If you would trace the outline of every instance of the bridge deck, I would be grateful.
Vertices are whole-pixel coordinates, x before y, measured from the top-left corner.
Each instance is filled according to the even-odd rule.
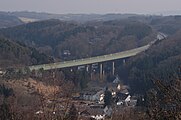
[[[138,48],[125,51],[117,53],[105,55],[94,57],[93,57],[82,59],[73,60],[69,61],[59,62],[47,64],[38,65],[30,66],[29,67],[31,71],[34,70],[38,70],[42,68],[45,70],[55,69],[59,68],[63,68],[77,66],[90,64],[103,62],[108,61],[124,58],[125,58],[137,55],[139,53],[144,51],[150,47],[149,43],[148,45],[143,46]]]

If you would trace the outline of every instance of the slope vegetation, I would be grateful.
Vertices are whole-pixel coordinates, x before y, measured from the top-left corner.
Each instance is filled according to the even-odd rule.
[[[18,42],[14,42],[4,38],[0,38],[0,52],[1,50],[0,59],[0,67],[5,67],[26,65],[37,64],[43,63],[47,63],[51,61],[52,61],[52,59],[48,57],[44,54],[40,53],[36,50],[33,48],[28,47]]]
[[[35,47],[42,52],[54,56],[55,58],[59,58],[63,59],[64,58],[63,54],[65,50],[70,52],[71,56],[67,59],[73,59],[86,57],[100,55],[109,53],[113,53],[138,47],[146,44],[155,38],[155,35],[151,27],[143,23],[137,21],[125,20],[114,21],[98,22],[92,22],[85,24],[80,24],[71,22],[64,22],[57,20],[46,20],[48,21],[43,21],[31,23],[24,25],[19,26],[12,28],[4,29],[0,30],[1,35],[14,40],[22,42],[29,46]]]
[[[181,73],[180,68],[181,70],[181,35],[180,37],[181,31],[178,31],[177,33],[165,40],[156,44],[149,49],[146,53],[140,55],[135,58],[134,58],[129,61],[129,65],[127,66],[129,69],[129,81],[128,81],[131,86],[132,90],[135,92],[143,92],[148,89],[152,87],[152,80],[160,80],[169,81],[173,79],[178,78]]]

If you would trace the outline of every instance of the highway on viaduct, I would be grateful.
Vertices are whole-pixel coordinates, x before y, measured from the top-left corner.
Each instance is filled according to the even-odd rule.
[[[90,64],[103,62],[108,61],[124,58],[125,58],[129,57],[134,56],[146,50],[153,44],[158,40],[162,40],[162,39],[166,38],[166,35],[162,34],[164,33],[160,33],[158,34],[156,39],[150,43],[144,46],[129,50],[127,50],[125,51],[112,54],[110,54],[94,57],[87,58],[74,60],[67,61],[61,62],[52,63],[48,64],[37,65],[29,66],[29,68],[31,71],[34,70],[40,70],[38,69],[48,70],[55,69],[64,68],[76,66],[86,65]]]

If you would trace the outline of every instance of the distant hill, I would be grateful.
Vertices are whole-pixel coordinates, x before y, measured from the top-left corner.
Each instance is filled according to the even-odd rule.
[[[164,11],[153,13],[154,14],[167,16],[173,15],[171,16],[176,15],[181,15],[181,10],[174,10],[172,11]]]
[[[74,21],[79,22],[96,21],[106,21],[120,19],[118,20],[122,19],[126,19],[133,16],[138,16],[140,15],[132,14],[107,14],[103,15],[99,14],[59,14],[43,13],[33,12],[25,11],[22,11],[18,12],[11,12],[11,14],[17,17],[21,17],[40,20],[54,19],[58,19],[64,21]]]
[[[151,18],[150,22],[149,24],[159,31],[160,31],[169,35],[173,35],[174,34],[178,31],[180,30],[181,26],[181,15],[177,15],[175,16],[158,17],[155,17]]]
[[[29,46],[34,47],[45,53],[53,56],[57,58],[63,58],[63,51],[66,50],[70,51],[71,55],[68,59],[73,59],[104,54],[118,52],[129,49],[135,48],[146,44],[154,39],[156,35],[149,25],[143,23],[138,21],[133,21],[128,19],[124,20],[107,21],[95,22],[90,22],[85,24],[81,24],[73,22],[63,22],[59,20],[52,19],[50,20],[42,21],[26,24],[11,28],[3,29],[0,30],[0,35],[1,35],[7,38],[13,39],[13,40],[22,42]]]
[[[1,50],[0,59],[0,68],[12,67],[19,66],[28,65],[44,63],[48,63],[53,61],[52,59],[44,54],[38,52],[36,49],[28,47],[18,42],[14,42],[4,38],[0,38],[0,52]]]
[[[67,21],[72,22],[72,21],[80,23],[85,23],[91,21],[104,21],[117,20],[121,20],[133,18],[133,19],[137,18],[141,19],[145,19],[149,16],[148,15],[144,15],[130,14],[116,14],[112,13],[108,14],[55,14],[51,13],[37,12],[22,11],[19,11],[15,12],[1,12],[4,14],[8,15],[15,16],[20,19],[26,23],[28,19],[29,22],[35,21],[39,21],[51,19],[58,19],[62,21]]]
[[[22,24],[24,23],[17,17],[5,12],[0,12],[0,28],[4,28],[11,27]]]

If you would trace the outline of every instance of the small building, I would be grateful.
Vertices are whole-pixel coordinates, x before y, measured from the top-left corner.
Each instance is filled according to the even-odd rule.
[[[101,90],[97,92],[92,92],[86,93],[82,95],[81,96],[82,99],[92,101],[96,101],[100,102],[103,101],[104,93],[104,92],[105,91]]]
[[[0,76],[3,76],[6,72],[0,68]]]
[[[98,63],[94,63],[93,65],[92,63],[92,69],[97,69],[98,67]]]
[[[126,99],[129,95],[130,94],[126,94],[119,92],[117,93],[116,94],[116,95],[120,102],[121,101],[125,101]]]
[[[86,67],[84,66],[78,66],[78,70],[85,70]]]
[[[127,94],[120,92],[118,93],[117,94],[117,99],[118,97],[117,104],[118,105],[130,106],[134,106],[132,107],[136,106],[137,102],[137,99],[128,94]]]
[[[3,73],[2,69],[1,71],[0,69],[0,75],[4,74]]]
[[[112,109],[110,106],[106,106],[103,111],[104,111],[104,112],[107,117],[111,117],[112,115],[113,110]]]
[[[117,84],[121,82],[118,76],[116,76],[115,80],[112,82],[115,84]]]
[[[68,50],[64,50],[63,53],[64,56],[68,56],[71,55],[70,51]]]

